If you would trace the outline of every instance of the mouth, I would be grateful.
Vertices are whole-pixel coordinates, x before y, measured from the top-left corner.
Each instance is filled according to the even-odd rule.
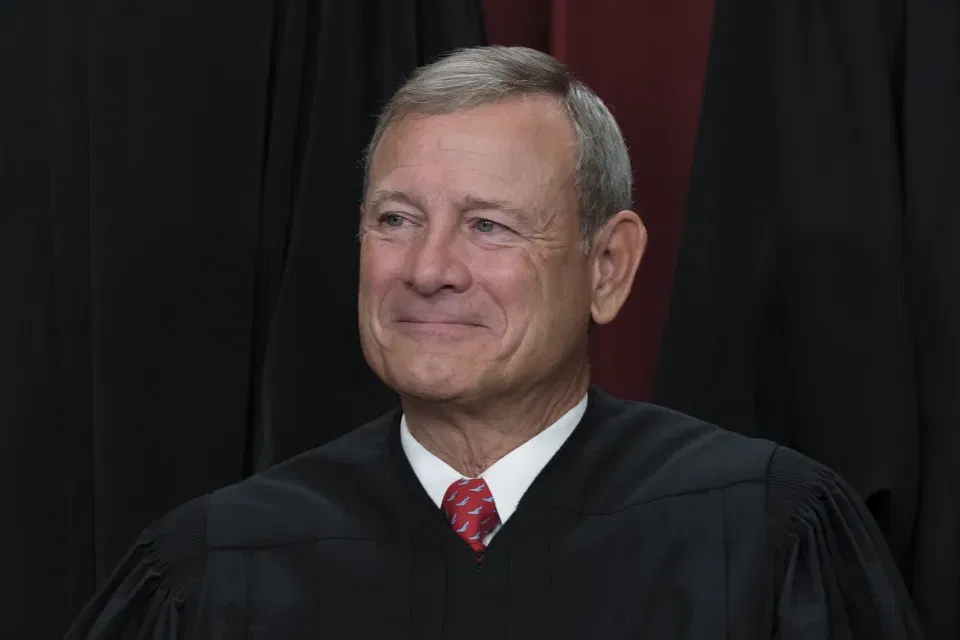
[[[481,326],[473,322],[455,322],[447,320],[398,320],[397,323],[402,326],[427,327],[425,328],[434,327],[441,329],[448,327],[452,329],[459,327],[477,327]]]
[[[482,325],[470,322],[463,321],[406,319],[396,321],[397,327],[400,331],[422,335],[437,336],[452,336],[464,333],[481,328]]]
[[[395,323],[400,324],[450,326],[481,326],[479,323],[467,317],[448,316],[428,314],[422,315],[398,315],[395,318]]]

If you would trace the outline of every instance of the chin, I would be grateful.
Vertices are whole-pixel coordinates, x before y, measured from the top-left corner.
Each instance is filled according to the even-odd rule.
[[[400,394],[434,402],[451,402],[477,395],[480,386],[476,374],[476,367],[459,360],[452,361],[448,358],[432,356],[423,356],[415,362],[402,366],[386,366],[384,382]]]

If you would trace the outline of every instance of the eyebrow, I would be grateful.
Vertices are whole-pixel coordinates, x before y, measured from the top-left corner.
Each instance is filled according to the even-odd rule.
[[[514,217],[523,218],[527,216],[526,210],[511,203],[505,200],[481,198],[474,196],[468,196],[464,198],[460,208],[461,212],[468,212],[478,210],[498,210]]]
[[[478,210],[497,210],[516,217],[526,217],[527,211],[505,200],[478,197],[473,195],[469,195],[463,198],[458,208],[461,213],[465,213]],[[387,201],[397,201],[417,208],[422,211],[426,209],[421,200],[404,191],[393,189],[377,189],[369,199],[366,208],[374,211]]]
[[[381,206],[384,202],[391,201],[397,201],[417,208],[422,211],[425,207],[418,199],[405,192],[394,189],[377,189],[369,199],[365,208],[375,210]]]

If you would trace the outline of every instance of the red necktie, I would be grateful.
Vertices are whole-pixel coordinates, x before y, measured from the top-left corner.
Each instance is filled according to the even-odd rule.
[[[441,506],[448,522],[453,530],[479,554],[486,548],[482,540],[501,523],[492,494],[483,479],[465,479],[452,483],[445,495]]]

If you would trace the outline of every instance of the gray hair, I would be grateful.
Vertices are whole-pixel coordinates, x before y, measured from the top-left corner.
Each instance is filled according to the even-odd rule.
[[[432,63],[417,69],[387,104],[379,117],[365,156],[364,194],[368,189],[373,155],[389,125],[409,115],[438,115],[476,107],[517,96],[539,94],[556,97],[562,105],[574,129],[577,148],[575,163],[576,185],[580,201],[580,224],[584,249],[588,248],[595,233],[617,212],[631,208],[632,175],[628,151],[621,131],[614,118],[601,99],[587,86],[575,78],[564,65],[549,55],[524,47],[485,46],[458,50]]]

